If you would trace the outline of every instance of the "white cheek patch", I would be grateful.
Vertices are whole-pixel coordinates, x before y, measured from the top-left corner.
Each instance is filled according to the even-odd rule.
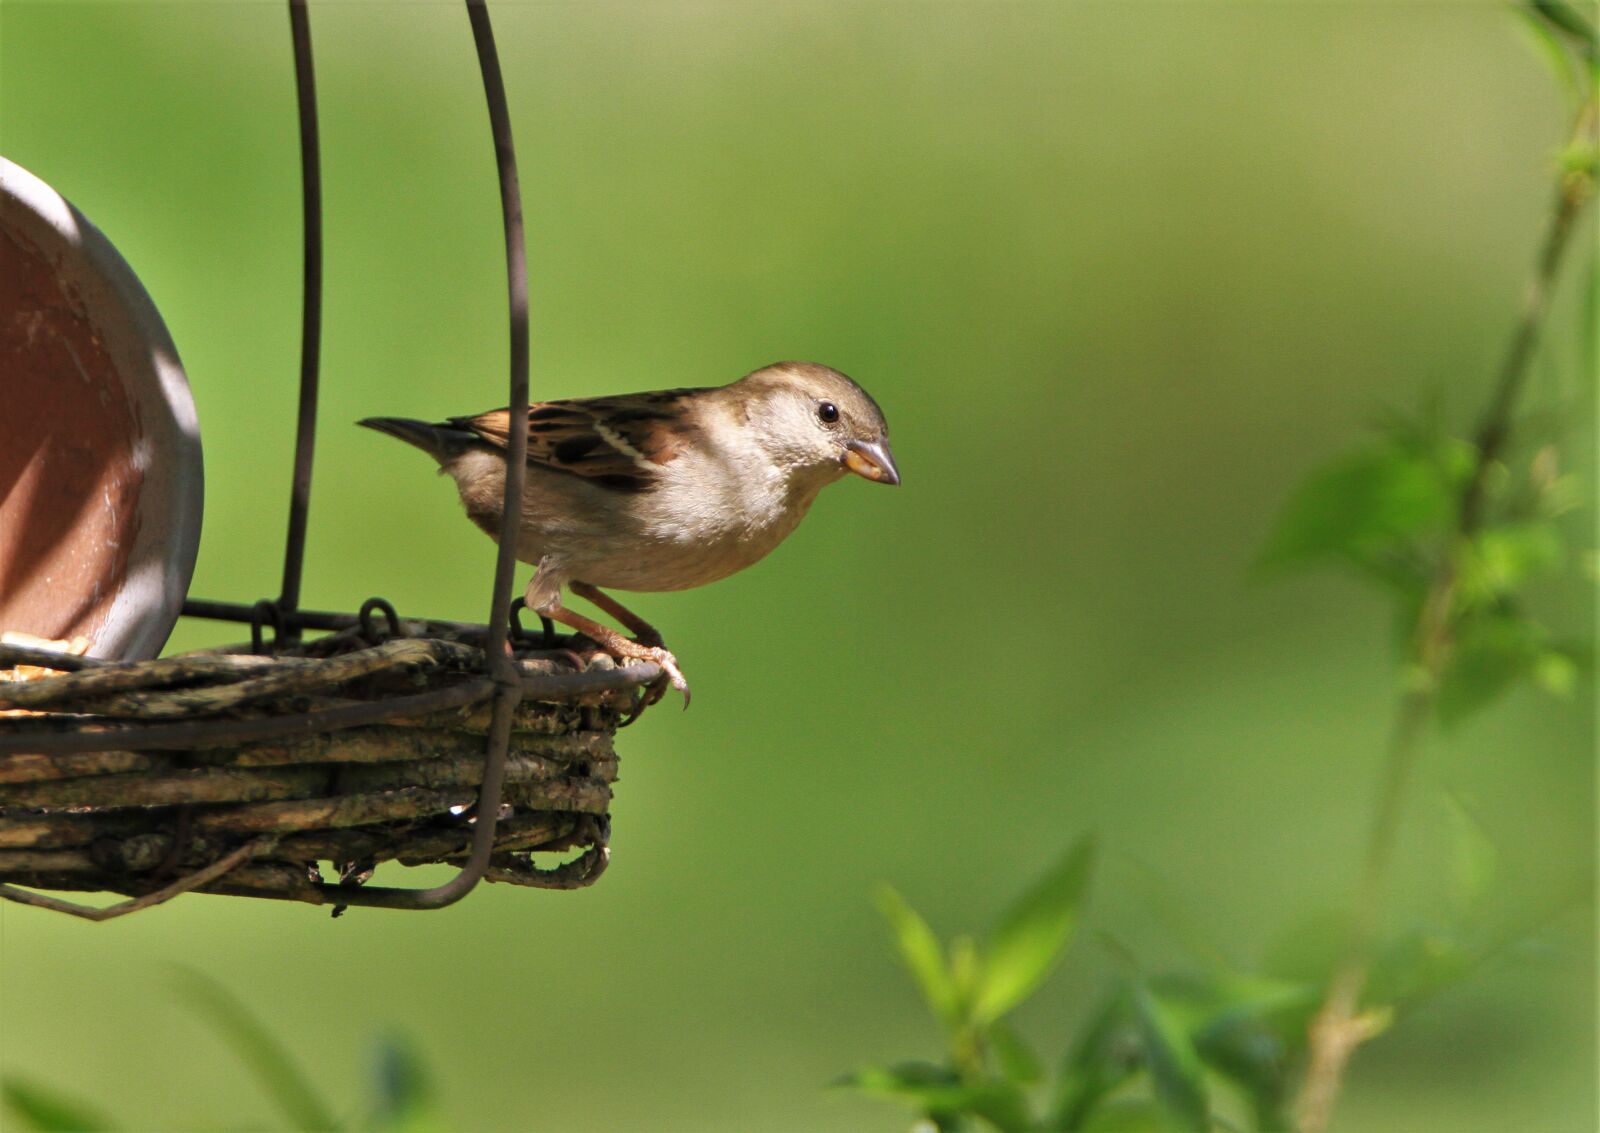
[[[600,421],[596,420],[593,427],[597,434],[616,451],[626,456],[638,467],[649,472],[659,472],[659,467],[633,446],[621,435]]]

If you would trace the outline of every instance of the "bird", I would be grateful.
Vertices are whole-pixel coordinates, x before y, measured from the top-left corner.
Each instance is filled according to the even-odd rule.
[[[723,579],[763,559],[796,529],[823,488],[851,473],[878,484],[900,484],[883,411],[864,389],[844,373],[816,362],[786,361],[762,367],[729,384],[533,403],[515,427],[507,408],[431,423],[407,418],[371,417],[356,423],[404,441],[428,454],[454,481],[468,518],[492,538],[499,538],[511,428],[527,430],[527,476],[514,550],[518,559],[536,567],[525,593],[525,606],[590,638],[615,659],[653,661],[689,704],[689,687],[675,656],[652,625],[605,592],[606,588],[640,593],[685,590]],[[635,635],[634,640],[563,605],[562,587],[598,607]]]

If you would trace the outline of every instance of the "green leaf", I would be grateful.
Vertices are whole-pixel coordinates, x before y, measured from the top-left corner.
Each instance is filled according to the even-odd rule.
[[[1245,1097],[1251,1108],[1256,1130],[1275,1130],[1291,1128],[1287,1111],[1291,1086],[1289,1044],[1260,1018],[1241,1015],[1222,1016],[1194,1037],[1195,1049],[1205,1064],[1233,1083]]]
[[[1169,976],[1152,981],[1151,988],[1175,1024],[1188,1034],[1203,1063],[1233,1082],[1251,1106],[1257,1129],[1282,1129],[1290,1127],[1284,1110],[1289,1098],[1291,1054],[1303,1046],[1307,1025],[1320,1004],[1321,988],[1316,984],[1255,973],[1226,970],[1181,977]]]
[[[1176,1023],[1188,1033],[1196,1035],[1206,1030],[1240,1020],[1276,1019],[1285,1016],[1301,1019],[1320,1004],[1321,988],[1319,983],[1302,979],[1291,979],[1260,973],[1218,970],[1210,972],[1171,974],[1151,978],[1149,987]]]
[[[1087,1128],[1086,1123],[1105,1097],[1133,1076],[1140,1063],[1137,1036],[1131,1016],[1131,999],[1125,988],[1107,999],[1085,1028],[1070,1052],[1059,1074],[1057,1095],[1048,1128],[1066,1133]]]
[[[1565,94],[1574,106],[1582,101],[1583,85],[1572,55],[1547,21],[1540,17],[1533,9],[1519,7],[1516,11],[1528,33],[1527,38],[1532,47],[1543,59]]]
[[[973,1007],[973,1018],[980,1023],[992,1022],[1025,1000],[1049,974],[1073,934],[1077,915],[1093,867],[1094,839],[1087,836],[1076,843],[1054,868],[1015,904],[998,925],[991,940]]]
[[[444,1126],[438,1112],[434,1090],[425,1066],[408,1041],[397,1035],[384,1035],[377,1042],[374,1072],[376,1106],[367,1128],[375,1133],[442,1133]]]
[[[877,906],[890,925],[899,955],[933,1014],[947,1025],[953,1025],[958,1019],[958,995],[940,943],[925,920],[891,887],[883,885],[878,892]]]
[[[275,1102],[299,1133],[331,1133],[339,1129],[339,1124],[321,1099],[313,1083],[295,1063],[288,1050],[244,1004],[218,982],[193,969],[183,969],[184,980],[179,987],[193,1007],[233,1049],[254,1075],[261,1088]]]
[[[1205,1086],[1203,1065],[1189,1037],[1173,1018],[1164,1004],[1143,983],[1135,987],[1134,999],[1141,1037],[1157,1100],[1180,1129],[1205,1133],[1211,1127]]]
[[[1040,1081],[1043,1071],[1037,1056],[1024,1040],[1007,1024],[997,1020],[989,1029],[989,1041],[1003,1076],[1010,1081],[1019,1085],[1030,1085]]]
[[[1541,654],[1535,662],[1533,675],[1536,682],[1552,694],[1563,697],[1570,696],[1576,684],[1580,668],[1578,661],[1568,653],[1558,649],[1551,649]]]
[[[982,963],[976,943],[971,936],[963,934],[952,939],[950,946],[950,977],[957,1003],[957,1014],[964,1016],[976,993],[982,977]]]
[[[1165,1133],[1170,1128],[1167,1113],[1157,1102],[1143,1098],[1128,1098],[1115,1101],[1099,1108],[1082,1128],[1085,1133]]]
[[[1251,1106],[1257,1129],[1282,1129],[1290,1127],[1285,1112],[1290,1090],[1293,1055],[1304,1047],[1307,1028],[1322,999],[1320,984],[1250,972],[1223,970],[1190,974],[1175,974],[1153,978],[1148,985],[1173,1025],[1188,1036],[1204,1064],[1233,1082]]]
[[[907,1104],[935,1118],[953,1114],[968,1114],[982,1118],[1006,1133],[1024,1133],[1032,1124],[1022,1092],[1010,1083],[995,1081],[968,1083],[947,1068],[924,1062],[909,1062],[887,1067],[870,1067],[836,1081],[834,1085]]]
[[[20,1127],[40,1133],[103,1133],[114,1128],[106,1118],[79,1100],[14,1075],[6,1075],[0,1082],[0,1097],[22,1123]]]
[[[1281,515],[1261,561],[1265,567],[1282,567],[1332,559],[1373,566],[1414,538],[1443,531],[1454,513],[1456,487],[1463,475],[1457,447],[1427,448],[1416,442],[1390,439],[1334,462],[1312,476],[1295,492]]]
[[[957,1092],[962,1086],[959,1076],[949,1068],[925,1061],[909,1061],[888,1066],[868,1067],[840,1078],[831,1083],[832,1087],[852,1089],[883,1097],[922,1099],[929,1096],[944,1097],[942,1091],[949,1089],[953,1098],[961,1095]]]
[[[1023,1092],[1019,1087],[1009,1083],[995,1083],[989,1092],[967,1107],[968,1111],[981,1118],[1002,1133],[1033,1133],[1036,1125]]]
[[[1479,818],[1454,794],[1446,794],[1445,801],[1452,827],[1451,902],[1458,919],[1466,919],[1480,910],[1493,885],[1498,869],[1499,852]]]
[[[1600,48],[1597,44],[1597,33],[1595,28],[1564,0],[1532,0],[1532,8],[1548,23],[1572,39],[1577,47],[1591,59]]]
[[[954,1072],[944,1067],[924,1062],[906,1062],[890,1066],[868,1067],[832,1082],[833,1087],[851,1089],[878,1098],[903,1103],[918,1111],[933,1113],[960,1113],[975,1096],[973,1089],[963,1084]]]
[[[1566,558],[1566,544],[1558,525],[1541,519],[1500,525],[1480,532],[1462,563],[1461,584],[1463,606],[1482,605],[1517,593],[1533,578],[1560,566]]]
[[[1557,158],[1558,165],[1563,172],[1570,175],[1580,175],[1593,178],[1600,169],[1600,148],[1586,140],[1579,140],[1569,144],[1558,151]]]
[[[1436,707],[1441,722],[1449,729],[1491,703],[1519,680],[1533,672],[1539,658],[1547,652],[1546,634],[1541,627],[1527,619],[1510,613],[1486,612],[1464,619],[1457,629],[1455,651],[1440,683]]]

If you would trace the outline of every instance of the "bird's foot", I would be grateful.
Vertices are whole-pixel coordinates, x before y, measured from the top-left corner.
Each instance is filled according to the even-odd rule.
[[[661,677],[651,683],[646,693],[645,706],[659,702],[663,697],[669,684],[683,695],[685,710],[690,702],[690,690],[673,654],[660,645],[648,645],[641,643],[637,646],[643,651],[639,659],[650,661],[660,666],[663,672]]]
[[[617,635],[608,635],[605,640],[595,640],[594,648],[622,664],[632,661],[641,661],[658,665],[663,672],[643,688],[636,708],[625,723],[632,723],[647,708],[661,701],[670,686],[683,694],[685,709],[690,701],[690,689],[673,653],[659,645],[633,640]]]
[[[627,638],[615,630],[565,608],[557,602],[548,603],[540,612],[582,633],[618,662],[647,661],[661,667],[661,676],[650,684],[641,702],[641,709],[659,701],[668,685],[682,692],[686,708],[690,699],[689,687],[672,652],[665,648],[659,634],[651,627],[594,587],[574,582],[573,590],[621,619],[638,634],[637,640]]]

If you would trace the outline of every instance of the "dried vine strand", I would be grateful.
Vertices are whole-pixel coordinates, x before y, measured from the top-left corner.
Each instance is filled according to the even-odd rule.
[[[418,830],[397,847],[393,839],[368,829],[317,830],[281,836],[272,856],[285,862],[372,860],[396,860],[406,865],[456,860],[467,852],[471,831],[469,823],[450,828],[434,827]],[[128,840],[128,844],[107,846],[104,841],[92,851],[83,847],[55,849],[0,849],[0,875],[45,874],[107,875],[108,863],[120,865],[119,858],[145,862],[170,849],[170,835],[146,834]],[[554,849],[552,844],[572,834],[580,816],[574,813],[539,812],[518,814],[502,820],[496,841],[497,854],[517,850]],[[225,835],[210,835],[198,831],[191,840],[191,851],[202,856],[214,856],[235,843]],[[99,878],[89,878],[83,885],[101,885]]]
[[[212,767],[181,769],[166,775],[110,775],[0,786],[0,808],[139,807],[234,803],[317,798],[327,789],[331,771],[323,764],[259,768]],[[341,764],[337,775],[346,793],[388,790],[404,786],[441,787],[480,783],[483,763],[479,753],[364,764]],[[508,756],[507,777],[510,782],[554,781],[569,773],[567,763],[538,753],[514,753]],[[614,760],[598,759],[587,762],[590,767],[612,768]]]
[[[467,731],[374,725],[369,728],[245,744],[232,749],[210,749],[204,756],[210,765],[240,768],[306,764],[395,762],[481,754],[481,738]],[[45,805],[21,803],[7,788],[16,784],[38,784],[133,773],[154,779],[177,765],[174,753],[113,751],[53,755],[23,753],[0,758],[0,805]],[[604,759],[610,755],[610,737],[601,731],[579,731],[563,734],[514,732],[512,754],[533,754],[565,760]]]
[[[91,669],[0,686],[0,709],[76,707],[99,713],[99,707],[83,708],[103,697],[197,682],[214,682],[218,687],[183,690],[168,695],[207,695],[226,707],[241,700],[329,687],[388,667],[448,663],[468,667],[480,661],[480,651],[452,642],[421,639],[397,639],[372,648],[345,653],[333,658],[269,657],[248,654],[183,656]],[[159,702],[158,696],[141,697],[146,704]]]

